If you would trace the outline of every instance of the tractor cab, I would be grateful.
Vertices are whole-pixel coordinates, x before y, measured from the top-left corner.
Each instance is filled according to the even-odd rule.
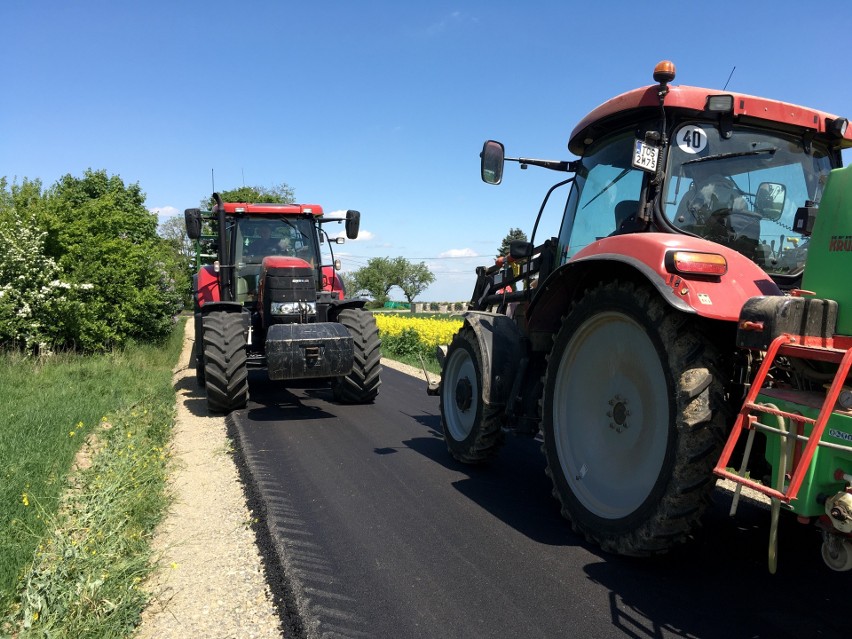
[[[257,300],[262,269],[265,263],[267,268],[273,265],[297,265],[310,269],[314,278],[321,278],[318,236],[311,219],[304,217],[263,215],[237,218],[233,226],[235,275],[236,279],[236,300],[244,304],[253,305]]]
[[[660,84],[637,89],[613,98],[590,112],[573,130],[567,147],[581,159],[571,162],[504,158],[502,145],[489,140],[482,155],[482,180],[499,184],[504,159],[574,173],[564,184],[571,184],[558,237],[558,264],[564,264],[596,252],[608,252],[601,240],[626,233],[657,232],[700,238],[741,254],[759,266],[783,290],[800,285],[809,240],[802,233],[819,204],[830,171],[842,166],[841,149],[852,147],[852,139],[846,120],[820,111],[747,95],[686,86],[672,86],[675,65],[665,62],[657,66],[654,77]]]

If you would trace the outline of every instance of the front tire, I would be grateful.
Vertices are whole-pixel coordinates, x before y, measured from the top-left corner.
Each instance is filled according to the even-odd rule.
[[[245,323],[240,313],[223,312],[217,311],[205,315],[203,319],[203,352],[208,408],[213,412],[229,413],[233,410],[244,408],[247,404],[249,395],[248,383]]]
[[[332,383],[333,396],[336,401],[346,404],[365,404],[373,402],[377,396],[381,382],[381,343],[376,322],[372,314],[362,309],[344,309],[339,314],[338,321],[347,328],[353,339],[354,357],[352,370],[348,375],[336,378]]]
[[[646,555],[664,552],[687,539],[697,525],[713,486],[712,468],[722,443],[713,433],[715,410],[722,400],[722,382],[712,373],[717,351],[697,331],[692,320],[664,303],[650,288],[612,281],[587,291],[571,310],[556,337],[546,375],[542,411],[543,447],[556,498],[561,502],[563,515],[570,519],[575,530],[608,551],[626,555]]]
[[[483,368],[480,350],[473,330],[463,327],[454,337],[448,349],[443,368],[439,396],[442,429],[449,453],[458,461],[471,464],[483,462],[495,456],[504,441],[500,420],[500,409],[485,402],[483,396],[482,372]]]

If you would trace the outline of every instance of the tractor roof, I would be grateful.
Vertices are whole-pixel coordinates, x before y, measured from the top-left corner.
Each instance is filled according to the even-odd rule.
[[[708,97],[726,95],[733,96],[733,120],[749,119],[771,121],[787,128],[807,129],[826,136],[831,136],[828,127],[839,117],[822,111],[774,100],[733,92],[686,86],[669,86],[665,101],[666,108],[703,113],[719,117],[719,112],[708,112]],[[659,111],[658,93],[661,86],[656,84],[626,92],[613,98],[594,109],[574,128],[568,143],[569,150],[576,155],[582,155],[586,147],[602,133],[610,130],[620,122],[626,123],[645,117],[654,117]],[[852,128],[847,127],[842,136],[835,139],[841,148],[852,148]]]
[[[261,215],[265,214],[276,215],[292,215],[297,216],[312,215],[320,218],[323,214],[323,210],[321,206],[316,204],[290,204],[268,203],[234,203],[226,202],[224,205],[225,213],[231,215],[238,215],[242,214],[251,215]]]

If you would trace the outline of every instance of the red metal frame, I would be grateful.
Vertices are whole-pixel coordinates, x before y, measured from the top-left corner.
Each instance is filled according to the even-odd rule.
[[[715,474],[787,503],[795,499],[810,465],[852,365],[852,338],[839,336],[828,338],[783,334],[772,340],[761,366],[746,396],[745,401],[714,470]],[[782,492],[727,470],[732,454],[742,432],[754,428],[757,421],[756,413],[778,415],[799,424],[814,424],[803,451],[797,450],[793,460],[793,470],[788,487]],[[839,363],[839,367],[816,419],[807,418],[802,415],[774,409],[754,403],[762,388],[767,375],[777,357],[785,355],[802,359]]]

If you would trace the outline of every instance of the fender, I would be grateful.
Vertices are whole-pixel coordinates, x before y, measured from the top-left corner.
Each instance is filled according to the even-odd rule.
[[[204,265],[198,272],[194,278],[194,284],[197,306],[200,308],[209,302],[219,301],[221,297],[218,274],[213,265]]]
[[[679,311],[721,321],[737,321],[743,304],[753,296],[782,295],[782,291],[758,265],[743,255],[725,246],[699,238],[665,233],[622,234],[603,238],[579,251],[570,261],[554,271],[531,302],[528,314],[530,330],[554,331],[563,315],[568,311],[572,299],[582,292],[583,287],[598,280],[617,277],[640,278],[651,284],[668,304]],[[696,276],[671,273],[666,266],[666,255],[676,250],[682,250],[722,255],[727,263],[727,272],[720,276]]]
[[[522,338],[520,331],[515,322],[506,315],[495,313],[476,311],[469,311],[463,314],[464,324],[472,329],[477,340],[481,355],[482,396],[485,403],[494,404],[504,404],[508,401],[511,389],[523,355]]]
[[[341,311],[349,309],[363,309],[367,303],[367,299],[353,298],[340,300],[332,299],[328,302],[329,307],[328,312],[328,321],[336,321]]]
[[[332,266],[327,265],[322,267],[322,283],[321,290],[328,291],[336,291],[340,292],[342,297],[345,297],[345,287],[342,280]]]

